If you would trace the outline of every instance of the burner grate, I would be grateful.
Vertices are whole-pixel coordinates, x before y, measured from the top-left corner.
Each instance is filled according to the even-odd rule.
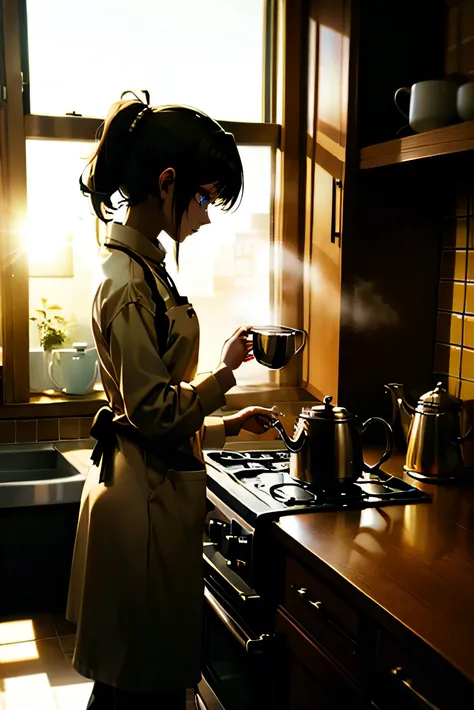
[[[333,491],[324,491],[306,483],[297,481],[289,475],[290,455],[289,451],[256,451],[244,452],[222,451],[206,452],[206,459],[219,470],[225,472],[230,478],[263,501],[271,508],[280,507],[285,510],[295,508],[295,512],[301,510],[342,510],[352,508],[362,508],[404,503],[410,503],[432,500],[429,496],[405,481],[380,470],[376,473],[365,473],[357,482],[342,484]]]

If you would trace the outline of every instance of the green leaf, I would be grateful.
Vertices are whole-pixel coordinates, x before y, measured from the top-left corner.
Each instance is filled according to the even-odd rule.
[[[62,307],[61,307],[57,305],[50,305],[52,306],[48,306],[47,310],[51,311],[52,310],[63,310]]]
[[[47,315],[45,311],[36,309],[36,312],[40,314],[45,318],[46,318],[46,314]]]

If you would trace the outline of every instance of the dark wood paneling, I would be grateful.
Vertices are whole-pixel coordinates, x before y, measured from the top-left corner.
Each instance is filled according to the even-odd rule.
[[[452,707],[474,707],[474,656],[471,651],[474,634],[474,608],[472,601],[474,594],[474,486],[440,487],[416,482],[403,473],[404,456],[396,455],[384,466],[385,470],[428,492],[433,498],[431,503],[324,514],[319,513],[284,517],[274,528],[275,536],[317,574],[323,577],[340,594],[386,629],[397,642],[407,649],[406,661],[416,657],[429,675],[439,676],[444,684],[453,688]],[[366,452],[367,463],[375,463],[376,452]],[[465,696],[463,703],[457,700]]]

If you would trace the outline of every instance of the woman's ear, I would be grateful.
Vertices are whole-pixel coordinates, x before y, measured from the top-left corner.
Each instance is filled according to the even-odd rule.
[[[168,168],[163,171],[159,177],[159,191],[160,195],[163,200],[169,195],[170,189],[174,184],[175,178],[175,170],[172,168]]]

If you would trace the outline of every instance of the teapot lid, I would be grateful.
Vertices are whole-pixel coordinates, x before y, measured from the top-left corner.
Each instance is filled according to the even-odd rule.
[[[343,407],[331,405],[332,400],[332,396],[326,396],[321,404],[316,405],[309,408],[304,408],[302,412],[302,416],[313,419],[316,418],[330,420],[344,420],[348,418],[352,418],[352,415]]]
[[[461,406],[461,401],[455,397],[449,394],[447,390],[442,386],[442,382],[439,382],[434,389],[422,395],[418,401],[418,405],[423,408],[441,410],[443,411],[453,409],[457,409]]]

